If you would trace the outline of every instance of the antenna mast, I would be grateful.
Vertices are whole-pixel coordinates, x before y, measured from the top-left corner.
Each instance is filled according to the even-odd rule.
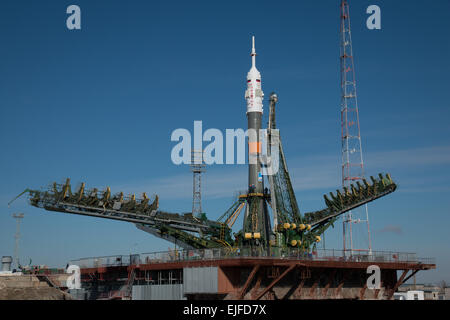
[[[15,213],[11,216],[15,219],[16,219],[16,233],[14,237],[15,239],[14,259],[16,266],[16,268],[19,268],[19,250],[20,230],[20,225],[21,219],[25,218],[23,213]]]
[[[341,125],[342,159],[342,183],[343,187],[347,187],[353,182],[363,181],[364,177],[364,167],[361,142],[356,86],[351,34],[349,10],[349,6],[347,0],[342,0],[340,7],[340,63],[341,85]],[[372,251],[368,209],[366,204],[361,209],[350,211],[343,216],[343,247],[344,251],[350,250],[351,254],[354,250],[361,251],[360,249],[354,249],[353,236],[353,232],[354,224],[364,223],[367,225],[368,245],[369,255]]]

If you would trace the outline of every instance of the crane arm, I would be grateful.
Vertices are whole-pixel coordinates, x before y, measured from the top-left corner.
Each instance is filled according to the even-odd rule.
[[[9,202],[8,203],[8,208],[11,204],[12,203],[24,194],[28,192],[29,192],[33,191],[29,189],[25,189],[25,190]]]

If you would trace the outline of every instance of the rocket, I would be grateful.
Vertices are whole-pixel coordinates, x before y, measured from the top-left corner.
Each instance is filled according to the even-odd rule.
[[[244,238],[243,245],[268,247],[271,230],[267,205],[265,201],[265,194],[261,164],[262,148],[262,144],[260,134],[263,110],[263,101],[264,95],[261,86],[261,75],[256,66],[255,40],[252,36],[252,52],[251,50],[252,65],[247,75],[247,88],[245,92],[245,97],[247,105],[248,133],[248,156],[249,164],[247,205],[243,224]]]
[[[263,111],[263,100],[264,94],[261,88],[261,75],[256,66],[255,38],[252,36],[252,52],[251,50],[252,65],[250,70],[247,75],[247,89],[245,93],[245,97],[247,104],[247,111],[249,139],[248,141],[249,153],[249,194],[256,193],[263,193],[263,183],[260,160],[262,146],[259,134],[261,128],[261,124]]]

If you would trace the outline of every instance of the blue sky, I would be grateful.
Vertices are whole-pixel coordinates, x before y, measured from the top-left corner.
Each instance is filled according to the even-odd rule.
[[[92,187],[110,186],[115,191],[156,193],[160,195],[160,208],[176,212],[188,212],[191,207],[192,177],[188,167],[172,165],[170,135],[177,127],[193,130],[193,120],[203,120],[203,128],[246,128],[245,78],[250,66],[250,35],[256,35],[257,64],[267,98],[272,90],[279,94],[277,120],[297,196],[302,212],[322,209],[322,194],[336,189],[340,184],[339,1],[189,1],[8,1],[0,4],[0,131],[0,255],[13,255],[15,222],[11,217],[12,212],[24,212],[20,252],[21,262],[63,266],[68,260],[81,257],[167,250],[170,244],[137,230],[132,224],[42,211],[28,205],[24,197],[8,208],[7,202],[27,187],[36,188],[70,177],[74,183],[83,181]],[[450,221],[450,127],[450,40],[450,1],[437,0],[425,6],[422,1],[350,1],[353,42],[363,147],[367,175],[390,171],[400,190],[369,205],[374,249],[417,252],[419,256],[437,258],[437,270],[419,273],[417,280],[427,282],[450,281],[449,233]],[[244,165],[209,166],[203,180],[204,209],[210,218],[217,218],[229,207],[236,191],[245,189],[247,174]],[[82,14],[82,30],[70,32],[66,27],[66,8],[71,4],[80,5]],[[365,25],[367,7],[373,3],[381,6],[382,30],[368,30]],[[326,248],[342,248],[341,222],[325,236]]]

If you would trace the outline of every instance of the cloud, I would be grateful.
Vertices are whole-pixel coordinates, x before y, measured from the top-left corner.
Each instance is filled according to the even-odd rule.
[[[247,171],[246,167],[227,166],[219,168],[212,168],[202,174],[202,196],[205,198],[220,198],[229,197],[239,190],[245,190],[247,185]],[[115,186],[114,190],[123,190],[127,193],[134,193],[138,194],[145,191],[149,194],[156,193],[163,199],[185,199],[192,198],[192,192],[193,178],[192,174],[187,173],[178,175],[125,184],[120,186]]]
[[[333,190],[340,187],[341,182],[340,161],[340,155],[322,155],[302,157],[287,157],[288,167],[293,187],[296,192],[307,190],[328,189]],[[426,148],[419,148],[370,153],[366,154],[366,158],[371,168],[385,172],[394,168],[407,168],[408,172],[419,166],[446,164],[450,164],[450,146],[437,146]],[[206,171],[202,176],[202,195],[206,199],[231,197],[237,190],[245,190],[247,186],[247,165],[224,165],[208,167]],[[186,173],[177,175],[137,182],[115,187],[116,190],[122,190],[128,193],[133,192],[138,194],[144,191],[150,194],[155,193],[165,199],[187,199],[192,197],[192,174]],[[412,181],[403,180],[403,184],[409,187],[403,192],[416,192],[422,190],[420,186],[424,180],[414,176]],[[427,176],[426,185],[432,185],[435,178]],[[448,186],[443,189],[439,186],[435,186],[436,190],[447,190]]]
[[[403,231],[401,227],[400,226],[392,225],[386,225],[385,227],[381,229],[376,231],[378,233],[393,233],[398,235],[402,235],[403,233]]]
[[[448,186],[439,186],[431,187],[428,185],[424,183],[423,186],[405,187],[400,188],[397,192],[406,193],[418,193],[422,194],[427,193],[437,193],[450,192],[450,187]]]
[[[450,146],[432,146],[434,147],[417,148],[398,150],[379,152],[373,152],[366,154],[366,164],[372,167],[393,167],[400,166],[404,167],[415,166],[420,166],[441,165],[450,164]]]
[[[321,155],[316,157],[308,157],[293,159],[290,166],[288,161],[288,168],[293,168],[289,170],[293,187],[295,191],[335,188],[339,186],[340,182],[340,173],[339,169],[340,167],[338,157],[332,156],[325,156]],[[292,163],[296,165],[292,167]]]
[[[334,189],[338,187],[340,182],[339,171],[339,166],[335,164],[337,157],[320,156],[314,157],[307,157],[299,159],[292,159],[289,171],[294,191],[310,190],[328,188]],[[225,165],[219,166],[207,167],[206,171],[202,176],[202,195],[205,199],[232,197],[237,191],[246,190],[248,175],[247,166],[243,165]],[[146,190],[148,194],[155,193],[165,199],[185,199],[192,198],[192,187],[193,179],[192,174],[188,173],[178,175],[125,184],[120,186],[114,186],[114,190],[122,190],[127,193],[134,193],[139,194]]]

